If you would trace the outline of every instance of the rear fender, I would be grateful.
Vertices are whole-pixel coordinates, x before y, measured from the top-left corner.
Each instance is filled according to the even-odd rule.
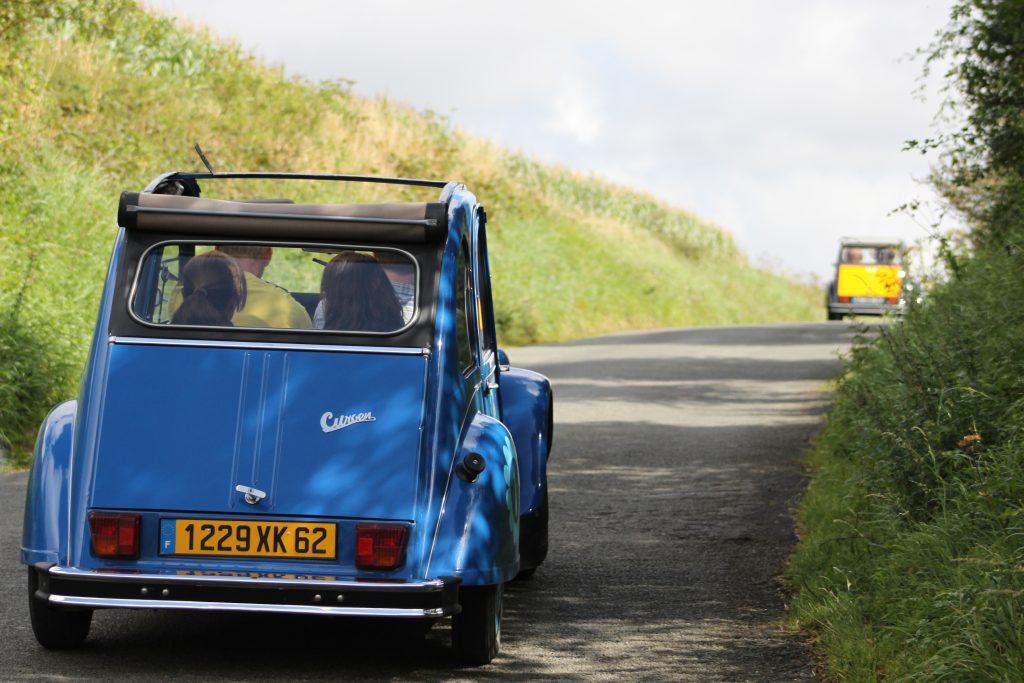
[[[501,422],[483,414],[477,414],[466,428],[449,476],[448,487],[440,514],[428,567],[428,576],[460,576],[464,585],[483,585],[501,583],[512,579],[518,571],[519,497],[519,475],[514,442],[510,433]],[[484,457],[485,469],[474,482],[467,481],[458,475],[459,466],[470,452]]]
[[[42,562],[49,563],[60,563],[66,559],[69,485],[71,456],[78,400],[70,400],[56,406],[44,420],[37,440],[27,488],[21,552],[22,562],[31,565]]]
[[[541,374],[520,368],[512,368],[501,372],[500,379],[501,412],[502,420],[512,434],[518,457],[521,490],[520,497],[520,509],[523,516],[537,512],[545,499],[547,474],[547,463],[553,439],[552,391],[549,380]]]

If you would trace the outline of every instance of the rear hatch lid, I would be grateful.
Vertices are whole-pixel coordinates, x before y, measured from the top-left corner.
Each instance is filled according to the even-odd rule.
[[[417,493],[424,392],[425,356],[412,353],[372,353],[146,345],[112,344],[99,427],[91,503],[98,508],[233,514],[253,513],[286,516],[412,520]],[[267,493],[256,506],[245,502],[240,485]]]

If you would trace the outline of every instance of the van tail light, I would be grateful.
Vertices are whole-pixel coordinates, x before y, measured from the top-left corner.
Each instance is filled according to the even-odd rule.
[[[404,563],[404,556],[408,530],[405,525],[397,524],[356,524],[356,567],[364,569],[396,569]]]
[[[119,559],[136,559],[139,555],[139,541],[140,515],[125,513],[90,512],[88,517],[91,533],[93,553],[100,557]]]
[[[851,297],[845,296],[839,296],[838,299],[840,303],[850,303],[850,301]]]
[[[897,297],[889,297],[887,300],[889,304],[895,305],[899,303],[899,298]]]

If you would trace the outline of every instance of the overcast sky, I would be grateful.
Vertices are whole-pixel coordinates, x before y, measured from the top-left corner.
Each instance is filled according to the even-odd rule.
[[[899,204],[932,195],[919,181],[929,172],[927,159],[901,149],[906,139],[927,136],[939,99],[934,85],[923,103],[915,95],[922,64],[907,57],[928,43],[948,19],[951,0],[850,1],[584,2],[521,0],[501,3],[454,0],[370,2],[231,0],[146,0],[146,4],[205,26],[293,73],[312,79],[351,79],[357,95],[382,96],[449,116],[454,126],[541,159],[626,184],[693,211],[729,229],[752,261],[825,278],[842,235],[893,235],[913,242],[927,234],[906,216],[887,216]],[[356,168],[309,170],[360,173]]]

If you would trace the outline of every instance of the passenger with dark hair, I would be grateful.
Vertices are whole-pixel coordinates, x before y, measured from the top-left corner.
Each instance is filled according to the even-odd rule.
[[[404,323],[408,323],[412,318],[415,310],[416,272],[414,264],[408,257],[392,251],[382,250],[374,253],[383,268],[394,289],[396,298],[401,308]]]
[[[232,316],[245,305],[247,292],[244,276],[234,259],[220,252],[213,251],[190,259],[181,274],[182,300],[170,322],[177,325],[199,325],[232,326]]]
[[[324,313],[324,329],[352,331],[386,332],[400,329],[404,324],[401,306],[396,298],[394,289],[383,268],[373,256],[352,251],[346,251],[335,256],[325,267],[321,282],[321,297]]]

